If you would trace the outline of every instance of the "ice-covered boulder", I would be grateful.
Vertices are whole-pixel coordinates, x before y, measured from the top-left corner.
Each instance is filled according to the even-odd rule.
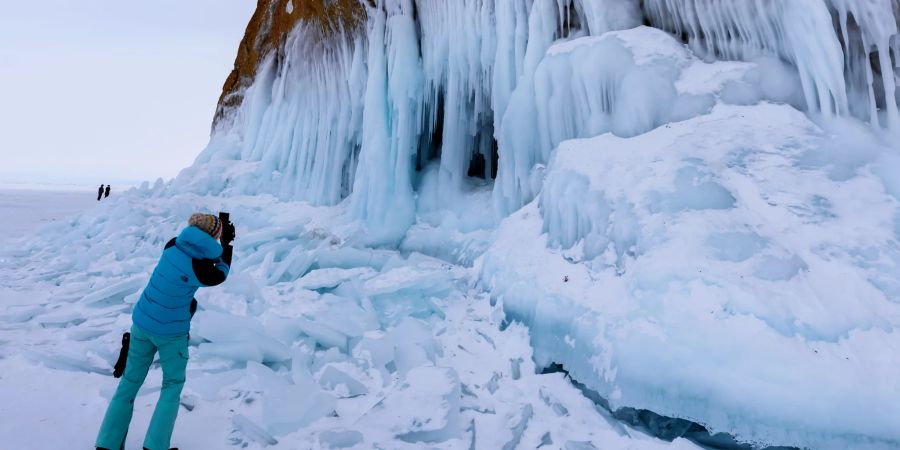
[[[898,286],[900,275],[900,247],[895,226],[899,212],[894,186],[896,161],[874,150],[881,145],[861,127],[834,125],[828,134],[789,106],[764,104],[750,107],[719,105],[708,115],[665,126],[629,139],[606,134],[592,139],[563,141],[552,157],[539,199],[503,221],[495,242],[479,262],[482,282],[502,301],[509,318],[529,324],[538,364],[562,363],[576,379],[605,396],[614,407],[629,406],[696,421],[749,442],[817,448],[889,448],[900,445],[897,423],[900,408],[898,383],[900,368],[888,358],[900,349]]]

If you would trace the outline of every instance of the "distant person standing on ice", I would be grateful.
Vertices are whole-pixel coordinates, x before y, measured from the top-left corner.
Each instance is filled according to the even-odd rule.
[[[110,193],[111,186],[110,185],[106,185],[104,198],[108,197]]]
[[[97,200],[100,201],[103,195],[104,191],[104,186],[105,185],[101,184],[98,190],[98,193]]]
[[[220,285],[229,274],[233,249],[230,244],[235,236],[234,229],[223,212],[222,218],[213,215],[197,213],[191,216],[185,229],[166,244],[160,260],[133,311],[131,333],[127,353],[127,360],[121,380],[105,414],[96,442],[97,450],[120,450],[123,446],[133,412],[135,398],[149,370],[155,354],[159,352],[163,374],[161,392],[143,444],[145,450],[168,450],[180,402],[180,394],[183,388],[188,357],[188,336],[193,308],[196,304],[193,297],[199,287]]]

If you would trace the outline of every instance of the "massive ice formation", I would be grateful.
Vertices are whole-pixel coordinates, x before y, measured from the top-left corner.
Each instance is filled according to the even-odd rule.
[[[874,448],[898,446],[896,401],[897,366],[877,356],[897,352],[900,220],[896,154],[889,141],[900,129],[897,99],[900,1],[876,0],[364,0],[365,25],[334,37],[301,22],[282,46],[268,54],[240,104],[223,112],[205,152],[169,188],[205,194],[269,194],[319,205],[335,205],[357,229],[357,243],[423,251],[468,264],[479,259],[479,283],[503,303],[512,318],[530,325],[538,363],[563,362],[581,382],[609,397],[614,406],[638,407],[697,421],[750,441],[828,448],[866,444]],[[303,254],[291,252],[283,259],[265,264],[270,282],[299,278],[312,264]],[[343,338],[325,333],[321,338],[339,346]],[[478,238],[453,248],[480,228]],[[700,353],[718,363],[694,362]],[[871,388],[856,395],[853,383]],[[826,403],[816,399],[833,389]]]
[[[657,123],[631,110],[630,97],[646,90],[650,99],[656,97],[655,86],[623,75],[624,68],[601,55],[579,62],[574,72],[596,84],[603,77],[611,89],[619,78],[631,84],[617,89],[627,97],[590,98],[574,91],[580,102],[595,103],[589,113],[595,121],[597,106],[607,108],[607,120],[619,126],[606,128],[597,123],[542,123],[546,112],[563,104],[560,79],[547,79],[547,72],[559,72],[544,55],[554,41],[631,28],[643,22],[670,32],[705,59],[757,60],[778,57],[799,80],[807,112],[829,116],[855,115],[878,127],[897,128],[898,120],[894,70],[898,62],[897,2],[848,0],[762,0],[726,2],[714,0],[588,0],[461,0],[383,0],[364,3],[369,20],[363,29],[338,37],[322,37],[315,27],[299,24],[283,47],[268,55],[240,104],[217,123],[210,145],[196,163],[229,158],[260,162],[252,179],[235,180],[237,191],[267,192],[320,204],[334,204],[352,193],[362,198],[354,201],[356,214],[392,237],[411,222],[410,197],[417,180],[414,172],[436,159],[440,169],[440,187],[443,197],[457,195],[469,174],[499,178],[494,188],[497,218],[505,216],[534,197],[538,174],[533,174],[561,138],[608,130],[631,135]],[[662,91],[653,109],[668,109],[666,93]],[[396,218],[383,218],[383,207],[397,207]],[[543,79],[537,72],[542,63],[546,67]]]
[[[729,431],[745,441],[813,448],[894,448],[899,444],[897,402],[876,400],[900,395],[893,378],[900,376],[900,367],[884,359],[900,349],[896,325],[900,315],[900,247],[891,225],[898,219],[895,197],[884,192],[900,165],[890,156],[852,155],[874,145],[861,134],[827,135],[789,106],[716,106],[710,114],[662,127],[629,140],[607,134],[592,139],[564,141],[553,155],[539,198],[504,221],[481,263],[482,280],[513,319],[529,324],[538,364],[562,363],[576,377],[618,406],[645,408],[661,414],[695,419],[718,431]],[[874,169],[856,172],[862,161]]]

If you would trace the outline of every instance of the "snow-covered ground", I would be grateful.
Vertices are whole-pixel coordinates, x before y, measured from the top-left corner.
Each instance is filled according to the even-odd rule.
[[[21,238],[33,231],[40,225],[62,219],[96,206],[96,192],[92,193],[84,190],[61,190],[41,189],[37,186],[30,186],[26,189],[0,188],[0,242],[9,238]]]

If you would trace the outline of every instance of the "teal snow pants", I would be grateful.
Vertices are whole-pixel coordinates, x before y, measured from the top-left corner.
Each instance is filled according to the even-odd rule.
[[[134,324],[131,329],[131,336],[126,368],[105,415],[96,442],[96,446],[112,450],[120,450],[124,443],[133,412],[135,398],[148,372],[157,350],[159,354],[163,375],[160,397],[150,422],[143,446],[150,450],[168,450],[180,402],[180,396],[185,380],[185,374],[188,357],[188,336],[162,337],[149,335]]]

